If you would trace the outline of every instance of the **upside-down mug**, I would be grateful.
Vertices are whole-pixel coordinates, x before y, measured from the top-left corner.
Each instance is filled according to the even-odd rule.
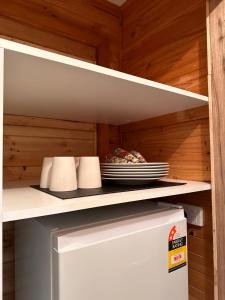
[[[100,164],[99,157],[95,156],[91,156],[93,157],[84,157],[76,158],[76,163],[78,164],[77,168],[78,178],[78,187],[81,188],[86,189],[97,188],[102,187]]]
[[[52,167],[51,174],[49,189],[52,191],[72,191],[77,189],[77,178],[75,161],[74,157],[53,157]]]
[[[45,157],[43,160],[42,166],[41,177],[40,184],[40,188],[49,188],[51,175],[51,171],[52,167],[53,159],[52,157]]]

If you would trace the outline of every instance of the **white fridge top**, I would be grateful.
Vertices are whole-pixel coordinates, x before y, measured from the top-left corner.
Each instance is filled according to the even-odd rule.
[[[166,207],[162,207],[156,203],[150,202],[144,205],[136,205],[132,207],[126,206],[120,208],[116,207],[104,211],[99,209],[93,214],[88,215],[88,213],[84,219],[84,213],[77,216],[74,214],[71,215],[69,220],[65,217],[58,229],[52,227],[55,232],[54,237],[54,247],[58,253],[61,253],[86,247],[107,241],[143,231],[178,222],[184,220],[184,213],[183,209]],[[52,224],[47,220],[43,220],[42,224],[45,223],[48,227],[53,225],[56,220],[52,219],[53,223]]]

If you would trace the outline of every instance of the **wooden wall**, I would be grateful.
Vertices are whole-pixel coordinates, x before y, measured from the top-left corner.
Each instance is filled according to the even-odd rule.
[[[161,0],[144,0],[140,1],[128,0],[121,10],[103,0],[64,0],[29,0],[2,0],[0,8],[0,35],[45,47],[103,65],[174,86],[207,95],[206,31],[205,20],[205,0]],[[135,147],[152,160],[169,160],[172,164],[170,177],[203,180],[210,180],[208,119],[208,113],[206,107],[124,126],[120,128],[100,126],[98,148],[101,155],[120,143],[126,148]],[[5,116],[5,150],[4,154],[5,168],[4,179],[6,184],[13,184],[17,181],[24,183],[28,179],[37,180],[40,172],[40,156],[72,153],[80,138],[79,130],[74,128],[72,122],[45,120],[44,124],[41,119]],[[190,203],[203,206],[207,224],[201,229],[189,227],[190,300],[213,300],[213,283],[211,217],[210,193],[201,193],[168,199],[171,201],[186,201]],[[5,276],[4,281],[5,295],[3,300],[13,300],[13,223],[8,223],[5,228],[4,240],[5,244],[4,259]],[[96,151],[95,144],[89,136],[84,142],[86,151]],[[90,130],[84,130],[85,134],[94,134],[94,127]],[[51,141],[52,149],[47,151]],[[27,138],[32,143],[27,143]]]
[[[113,150],[117,147],[120,146],[121,142],[121,138],[119,128],[119,126],[110,125],[106,124],[98,124],[97,129],[97,143],[98,147],[97,146],[98,153],[99,157],[100,155],[100,160],[104,162],[106,155],[107,154],[114,151]]]
[[[129,73],[202,94],[207,95],[207,54],[206,31],[206,0],[176,0],[172,1],[166,0],[159,1],[155,0],[146,0],[140,1],[128,0],[123,7],[122,64],[122,70]],[[122,146],[128,149],[134,148],[139,150],[150,160],[165,160],[171,162],[171,170],[170,177],[175,178],[206,181],[210,180],[210,153],[208,107],[203,107],[183,112],[176,113],[127,125],[120,128]],[[171,197],[163,201],[184,202],[204,207],[205,226],[201,229],[189,226],[189,232],[188,236],[189,242],[189,300],[213,300],[213,256],[212,223],[211,193],[200,193],[177,197]]]
[[[188,246],[189,268],[188,267],[189,275],[189,300],[214,300],[213,289],[213,250],[212,227],[212,221],[211,212],[212,208],[211,203],[211,194],[210,190],[205,192],[202,192],[164,198],[163,201],[175,203],[183,203],[202,206],[204,210],[204,227],[199,227],[191,225],[188,226]]]
[[[172,178],[193,180],[210,181],[210,153],[208,111],[208,106],[203,107],[143,121],[120,127],[121,139],[122,147],[129,149],[138,149],[150,161],[168,161],[171,166],[170,177]],[[201,228],[192,226],[188,226],[189,273],[189,292],[190,300],[214,300],[213,291],[213,250],[212,227],[212,216],[211,195],[210,191],[205,193],[196,193],[174,197],[164,198],[163,201],[174,202],[187,203],[203,207],[204,213],[205,225]]]
[[[171,164],[170,177],[172,178],[193,180],[210,181],[210,152],[209,133],[208,110],[208,106],[203,107],[182,112],[172,114],[120,127],[121,139],[122,147],[129,149],[138,149],[150,161],[167,161]],[[213,254],[212,221],[211,193],[199,193],[199,195],[195,194],[191,194],[178,197],[163,198],[164,201],[187,203],[203,207],[204,211],[205,224],[202,229],[189,226],[188,242],[189,260],[189,288],[190,300],[213,300]]]
[[[208,106],[202,106],[202,107],[150,119],[126,125],[120,127],[121,139],[121,146],[127,149],[137,149],[145,156],[148,161],[169,161],[171,168],[169,174],[171,178],[204,181],[210,181],[210,150],[209,133],[208,110]]]
[[[47,119],[34,117],[27,117],[11,115],[4,115],[4,146],[3,150],[4,162],[3,178],[4,178],[4,187],[18,185],[20,186],[38,183],[40,176],[41,168],[43,157],[64,155],[69,156],[96,155],[96,149],[97,145],[96,136],[96,124]]]
[[[123,17],[122,30],[122,67],[123,71],[142,77],[202,94],[207,95],[207,46],[206,23],[206,0],[175,0],[171,6],[171,1],[144,0],[140,2],[132,0],[128,0],[122,8]],[[177,113],[120,127],[123,147],[137,147],[149,159],[169,160],[171,164],[171,177],[198,180],[210,180],[209,128],[207,107]]]
[[[122,26],[122,70],[128,73],[202,94],[207,95],[207,46],[206,23],[206,0],[176,0],[172,2],[168,0],[145,0],[141,1],[128,0],[122,8],[123,19]],[[121,127],[122,145],[129,148],[136,147],[149,159],[169,160],[172,164],[170,177],[198,180],[210,180],[210,165],[208,111],[205,107],[201,108],[143,121]]]
[[[4,147],[3,151],[4,161],[4,170],[3,174],[4,180],[4,187],[17,186],[26,186],[32,184],[38,183],[40,178],[41,166],[43,157],[48,156],[58,156],[65,155],[69,156],[96,155],[97,150],[96,131],[96,125],[89,123],[83,123],[41,118],[6,115],[4,117]],[[3,255],[4,283],[4,300],[14,300],[14,222],[4,223],[4,251]]]
[[[120,69],[121,15],[120,9],[114,5],[103,0],[67,0],[63,1],[57,0],[14,0],[10,1],[2,0],[0,7],[0,36],[45,48],[76,57],[105,66],[116,69]],[[94,155],[96,151],[96,138],[95,125],[37,118],[5,116],[4,139],[4,186],[24,185],[39,181],[41,161],[42,157],[50,155]],[[4,225],[4,300],[14,300],[14,295],[14,223],[9,223]]]
[[[119,8],[109,2],[102,0],[66,0],[62,1],[58,0],[27,0],[2,0],[0,7],[0,35],[10,38],[22,41],[51,49],[84,59],[90,61],[96,61],[102,65],[106,65],[117,70],[120,66],[120,52],[121,30],[120,26],[121,18],[121,14]]]
[[[160,1],[156,0],[141,0],[143,1],[128,0],[123,7],[123,15],[122,70],[129,73],[188,90],[202,94],[207,94],[207,64],[206,19],[206,0],[164,0]]]

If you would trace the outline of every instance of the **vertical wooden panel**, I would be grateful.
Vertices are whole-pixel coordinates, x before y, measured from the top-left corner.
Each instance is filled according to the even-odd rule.
[[[113,151],[116,147],[120,146],[121,142],[121,138],[119,130],[119,126],[116,126],[104,124],[98,124],[97,129],[97,138],[98,150],[98,154],[100,157],[101,161],[104,161],[106,153],[107,154]]]
[[[225,0],[208,0],[208,29],[209,73],[209,93],[210,115],[211,143],[212,182],[214,231],[214,243],[215,289],[215,300],[225,300],[225,257],[224,253],[225,245]]]
[[[2,230],[2,184],[3,179],[2,181],[3,160],[2,162],[3,154],[3,100],[4,76],[4,51],[1,47],[0,50],[0,125],[1,123],[0,130],[0,194],[0,212],[1,210],[0,217],[0,300],[2,300],[2,285],[3,277],[2,279],[3,271],[3,257]]]
[[[110,151],[109,138],[110,138],[109,125],[105,124],[98,124],[97,130],[98,142],[97,140],[98,148],[98,154],[100,157],[101,161],[103,161],[106,154]]]

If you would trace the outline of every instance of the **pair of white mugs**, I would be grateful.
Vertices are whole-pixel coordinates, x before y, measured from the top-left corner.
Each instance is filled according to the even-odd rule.
[[[68,191],[72,191],[78,188],[82,188],[86,189],[93,188],[98,188],[102,186],[100,166],[99,157],[45,157],[43,161],[41,176],[40,187],[43,188],[49,188],[49,190],[57,192]]]

